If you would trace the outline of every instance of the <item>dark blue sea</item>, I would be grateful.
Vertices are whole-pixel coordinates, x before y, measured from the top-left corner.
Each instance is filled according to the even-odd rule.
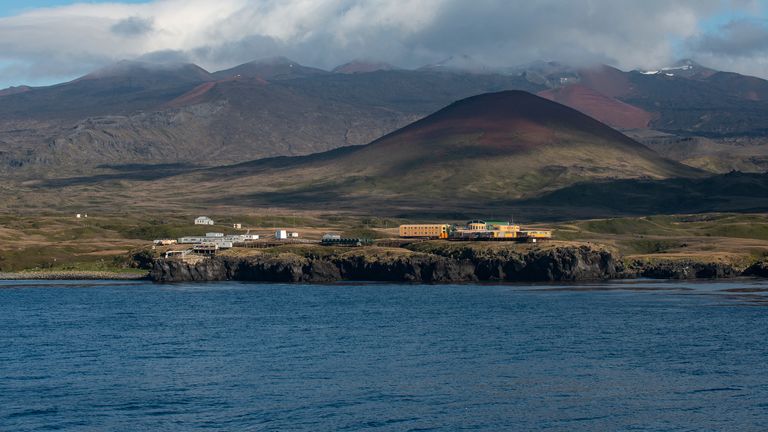
[[[589,285],[424,286],[420,285],[350,284],[323,286],[226,283],[156,285],[140,282],[0,282],[0,431],[70,430],[75,431],[540,431],[768,431],[768,281],[743,280],[720,283],[618,282]]]

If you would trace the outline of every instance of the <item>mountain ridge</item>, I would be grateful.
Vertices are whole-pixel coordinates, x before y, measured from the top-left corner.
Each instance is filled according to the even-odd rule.
[[[533,196],[581,181],[600,179],[698,177],[702,172],[658,156],[653,151],[609,127],[573,109],[523,91],[505,91],[475,96],[458,101],[435,113],[363,146],[350,147],[296,158],[275,158],[213,169],[196,181],[205,183],[215,181],[217,190],[249,189],[249,185],[280,185],[278,189],[255,187],[250,195],[287,200],[317,202],[324,194],[338,199],[379,198],[418,200],[421,195],[425,202],[448,200],[515,198]]]
[[[454,68],[431,70],[373,70],[355,73],[335,73],[307,67],[281,57],[252,61],[238,67],[255,68],[242,75],[232,69],[211,73],[191,64],[150,65],[146,62],[122,62],[67,83],[46,87],[22,88],[0,91],[0,175],[79,175],[122,164],[187,163],[211,166],[267,157],[302,155],[348,145],[362,145],[431,113],[456,100],[483,93],[515,89],[539,93],[577,109],[619,129],[650,128],[681,137],[700,136],[728,144],[733,137],[768,137],[768,81],[724,72],[696,78],[626,72],[607,66],[575,68],[554,61],[531,64],[529,70],[510,70],[502,74],[485,71],[466,73]],[[751,157],[765,155],[756,147],[754,152],[738,148],[739,159],[731,162],[708,161],[692,163],[719,171],[732,167],[759,169],[763,164]],[[689,154],[685,162],[705,160]],[[718,158],[721,153],[700,155]]]

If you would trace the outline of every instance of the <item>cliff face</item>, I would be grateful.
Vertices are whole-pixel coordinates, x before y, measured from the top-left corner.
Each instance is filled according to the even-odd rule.
[[[486,251],[482,253],[473,248],[438,248],[425,252],[394,253],[387,251],[355,250],[347,253],[322,257],[312,255],[306,256],[290,253],[276,254],[264,254],[247,257],[234,257],[220,256],[193,264],[172,260],[155,260],[150,276],[153,281],[164,282],[237,280],[244,281],[287,282],[330,282],[343,280],[439,283],[491,281],[568,281],[609,279],[617,277],[622,270],[622,266],[609,251],[585,246],[573,246],[544,249]]]
[[[711,279],[730,278],[745,275],[751,275],[742,268],[732,263],[720,262],[699,262],[691,260],[658,260],[651,262],[647,262],[636,260],[627,264],[625,274],[626,277],[640,277],[656,279]]]
[[[744,275],[748,276],[763,277],[768,277],[768,260],[764,260],[760,261],[754,263],[744,271]]]

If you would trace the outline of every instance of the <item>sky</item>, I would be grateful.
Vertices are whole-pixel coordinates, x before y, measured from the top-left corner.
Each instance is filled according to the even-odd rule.
[[[157,62],[193,62],[212,72],[263,57],[284,56],[303,64],[328,69],[356,58],[384,62],[411,69],[455,56],[486,67],[510,67],[541,60],[554,60],[578,66],[603,63],[625,69],[654,69],[688,57],[710,67],[768,78],[768,0],[390,0],[136,0],[90,1],[52,0],[0,0],[0,88],[16,85],[44,85],[69,80],[120,60],[135,59]]]

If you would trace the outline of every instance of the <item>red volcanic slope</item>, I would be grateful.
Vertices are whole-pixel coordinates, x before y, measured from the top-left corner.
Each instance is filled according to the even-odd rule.
[[[504,91],[471,97],[457,102],[425,118],[369,144],[369,147],[398,143],[434,143],[439,147],[441,139],[465,135],[481,134],[477,143],[483,146],[502,147],[508,150],[513,150],[555,140],[555,135],[559,132],[569,130],[633,146],[641,146],[621,133],[590,117],[571,108],[523,91]]]
[[[391,65],[386,63],[378,62],[353,61],[339,66],[333,69],[334,73],[350,74],[361,73],[366,73],[378,71],[386,71],[396,69]]]
[[[579,71],[580,80],[580,84],[609,97],[616,98],[629,95],[633,91],[633,87],[630,81],[627,73],[615,68],[606,65],[602,65],[598,67]]]
[[[23,93],[27,92],[31,90],[31,88],[27,86],[17,86],[15,87],[11,87],[4,89],[0,90],[0,96],[4,96]]]
[[[566,87],[548,90],[538,93],[539,96],[569,106],[613,127],[623,129],[636,129],[648,127],[653,115],[642,109],[599,93],[582,85],[572,85]]]
[[[204,96],[207,94],[219,84],[231,81],[249,81],[258,85],[265,85],[269,83],[265,80],[257,77],[258,78],[233,78],[203,83],[186,93],[179,96],[165,104],[164,105],[165,107],[176,108],[203,102],[205,100]]]
[[[204,95],[216,86],[217,82],[206,82],[196,87],[190,91],[172,100],[165,104],[166,107],[175,108],[196,103],[201,101]]]

